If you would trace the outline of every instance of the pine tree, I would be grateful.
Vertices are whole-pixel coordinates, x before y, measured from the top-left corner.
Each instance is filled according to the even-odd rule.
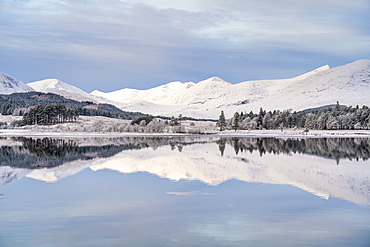
[[[219,121],[218,119],[217,125],[220,129],[220,131],[223,131],[225,129],[226,125],[226,120],[224,115],[224,111],[221,111],[221,115],[219,117]]]
[[[263,118],[265,114],[264,113],[263,109],[261,107],[260,109],[257,120],[257,127],[262,128],[263,122]]]
[[[181,122],[183,121],[183,117],[181,113],[178,117],[179,124],[181,127]]]
[[[240,117],[238,112],[237,111],[234,115],[232,128],[235,130],[235,133],[238,128],[239,130],[239,122],[240,118],[239,120]]]

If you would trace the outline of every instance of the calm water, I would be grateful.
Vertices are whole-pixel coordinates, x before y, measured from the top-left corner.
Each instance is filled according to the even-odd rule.
[[[251,138],[150,138],[132,138],[58,139],[0,138],[0,246],[222,246],[370,246],[370,139],[326,139],[322,138],[302,139]]]

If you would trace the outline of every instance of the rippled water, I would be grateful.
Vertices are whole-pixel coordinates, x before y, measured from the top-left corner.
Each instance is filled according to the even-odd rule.
[[[370,246],[370,139],[334,138],[279,139],[275,138],[219,138],[213,137],[191,138],[168,137],[156,138],[133,137],[129,138],[72,138],[58,139],[0,138],[0,246],[215,246]]]

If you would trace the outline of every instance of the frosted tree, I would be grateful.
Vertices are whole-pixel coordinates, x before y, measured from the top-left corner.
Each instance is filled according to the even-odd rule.
[[[240,116],[238,112],[237,112],[234,114],[232,127],[235,131],[235,133],[238,128],[239,130],[239,124]]]
[[[183,122],[183,117],[181,113],[178,117],[179,126],[180,125],[181,125],[182,120]]]
[[[158,132],[156,133],[163,132],[165,130],[166,126],[165,122],[161,121],[158,119],[154,119],[154,120],[150,122],[147,126],[150,132]]]
[[[218,119],[217,125],[220,129],[220,131],[223,131],[225,129],[226,125],[226,120],[224,115],[224,111],[221,111],[221,115],[219,117],[219,121]]]
[[[263,118],[262,123],[265,128],[269,129],[273,128],[273,121],[271,115],[271,114],[269,111]]]

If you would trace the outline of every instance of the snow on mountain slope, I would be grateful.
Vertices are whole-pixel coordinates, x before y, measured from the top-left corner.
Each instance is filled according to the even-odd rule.
[[[109,99],[113,101],[125,103],[127,104],[135,102],[139,102],[144,101],[156,104],[160,104],[164,105],[173,104],[176,100],[177,97],[183,94],[183,92],[192,87],[195,84],[192,82],[186,82],[184,83],[177,81],[150,89],[146,90],[128,89],[128,88],[108,93],[99,92],[98,90],[93,91],[91,94],[96,96],[100,96]]]
[[[370,60],[360,60],[343,66],[332,68],[326,65],[304,74],[290,79],[270,80],[246,81],[236,84],[231,84],[217,77],[213,77],[196,83],[175,81],[167,84],[146,90],[124,89],[108,93],[100,92],[96,90],[89,94],[75,87],[55,79],[45,80],[27,84],[36,90],[43,92],[51,92],[79,101],[87,100],[102,103],[109,103],[127,111],[136,111],[155,115],[172,116],[182,115],[192,117],[217,119],[222,109],[229,119],[236,111],[241,112],[258,111],[261,107],[266,110],[285,109],[301,110],[330,104],[334,104],[338,101],[345,105],[370,105]]]
[[[319,72],[325,71],[330,69],[332,68],[328,65],[324,65],[324,66],[318,68],[314,70],[301,75],[294,78],[292,79],[297,80],[301,80],[306,79],[306,78]]]
[[[26,84],[11,76],[4,73],[0,72],[0,94],[5,94],[20,93],[33,91],[35,90],[28,86]]]
[[[26,84],[31,87],[37,91],[42,92],[51,92],[60,90],[74,92],[81,94],[86,94],[85,92],[78,88],[74,86],[68,84],[57,79],[47,79],[43,80],[30,83]]]
[[[236,111],[252,111],[257,112],[261,107],[266,110],[287,109],[300,110],[330,104],[335,104],[338,100],[341,104],[352,105],[370,105],[370,64],[370,60],[360,60],[343,66],[332,68],[326,65],[307,73],[290,79],[247,81],[236,84],[230,84],[217,77],[213,77],[197,83],[182,83],[178,82],[147,90],[125,89],[109,93],[93,92],[94,95],[98,95],[114,101],[124,103],[124,110],[137,111],[157,115],[179,115],[204,118],[217,118],[223,109],[227,117],[231,117]]]
[[[104,98],[98,97],[85,92],[82,90],[76,87],[66,83],[57,79],[44,79],[46,80],[37,81],[29,83],[27,85],[32,88],[36,91],[46,93],[52,93],[60,95],[66,98],[72,99],[78,101],[90,101],[98,103],[112,103],[112,102]]]
[[[181,114],[187,116],[216,118],[222,109],[227,113],[232,114],[241,108],[243,112],[250,109],[256,111],[261,107],[257,102],[281,91],[292,83],[304,79],[322,71],[328,70],[329,66],[326,65],[315,70],[294,78],[282,80],[270,80],[248,81],[237,84],[231,84],[217,77],[210,78],[197,83],[184,83],[176,82],[164,85],[159,87],[147,90],[143,90],[125,89],[109,93],[103,93],[95,91],[91,94],[101,96],[114,101],[125,103],[124,108],[133,111],[139,111],[157,115],[176,115]],[[251,109],[253,103],[257,105]],[[178,87],[174,87],[175,83]]]
[[[360,60],[353,63],[338,67],[316,73],[304,79],[292,84],[280,91],[259,102],[262,106],[267,106],[271,107],[271,102],[276,102],[276,105],[280,107],[280,109],[287,109],[291,108],[295,110],[300,110],[324,105],[333,104],[337,101],[345,105],[370,105],[370,60]]]

